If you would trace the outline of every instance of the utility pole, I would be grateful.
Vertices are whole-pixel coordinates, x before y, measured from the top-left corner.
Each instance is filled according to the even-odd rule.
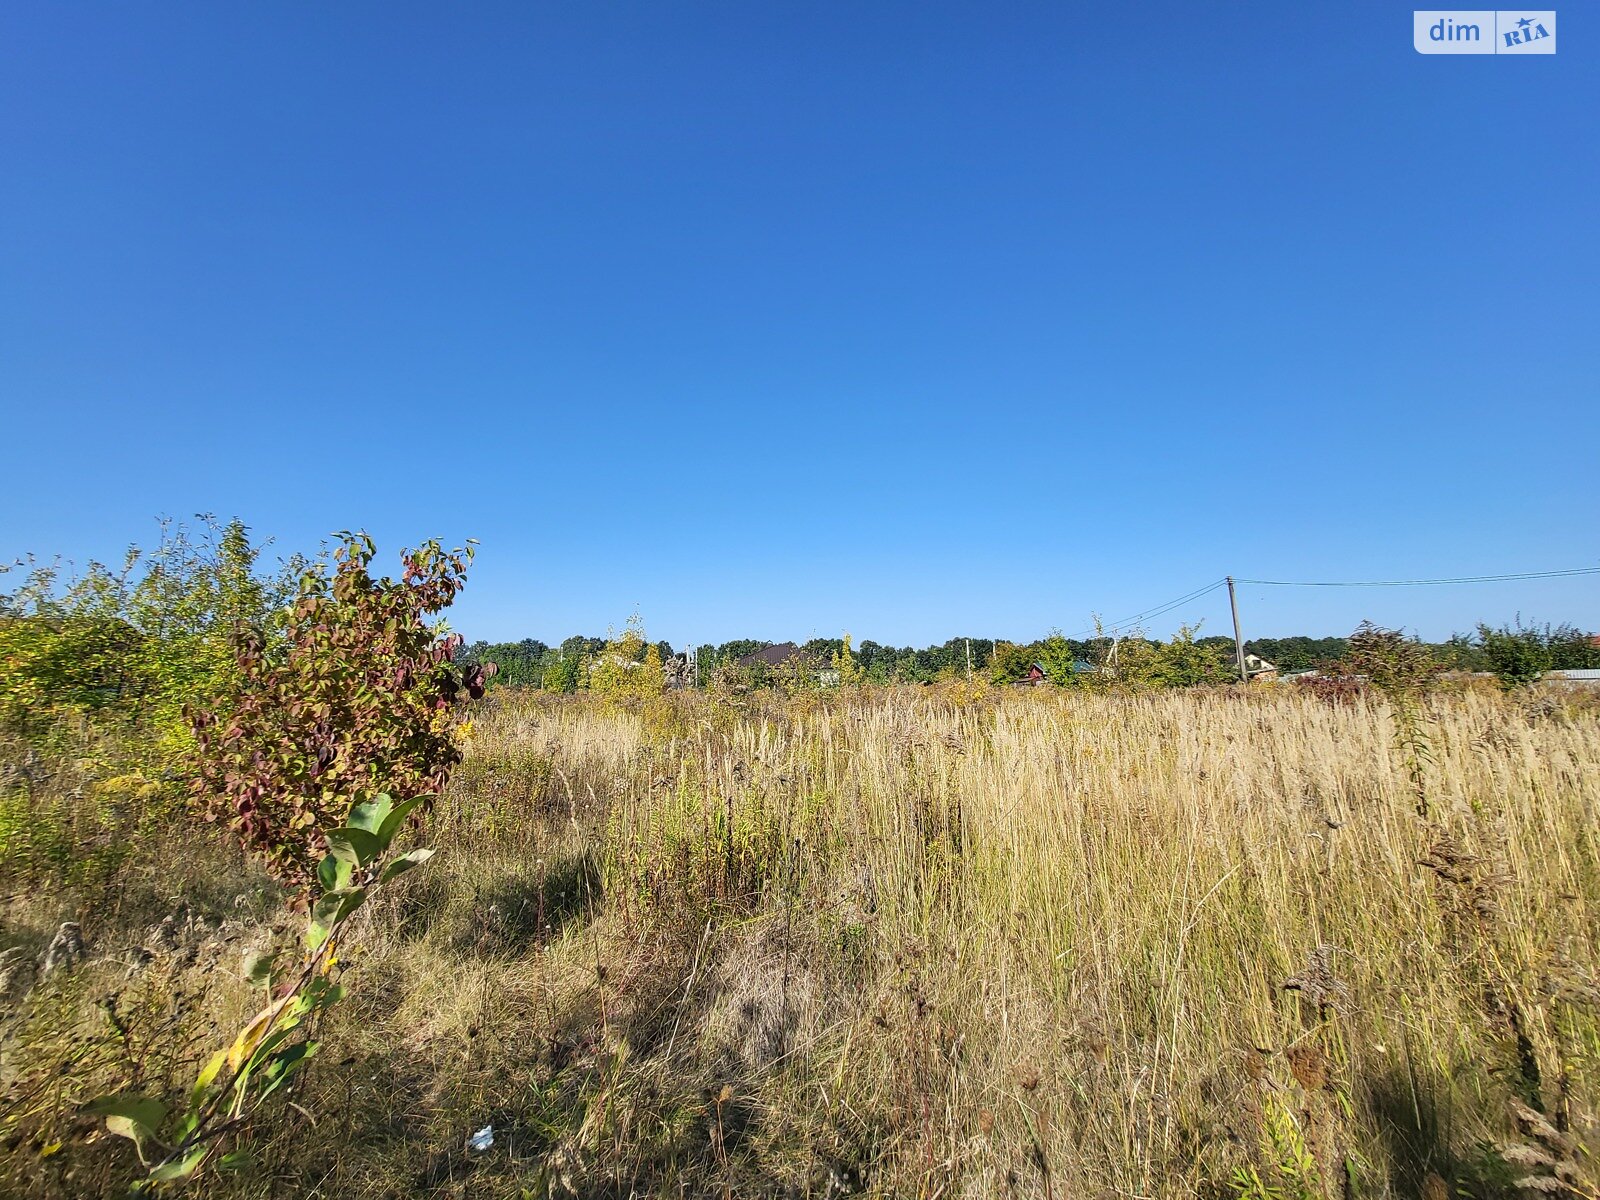
[[[1237,663],[1242,683],[1248,684],[1249,678],[1244,646],[1239,619],[1234,580],[1231,575],[1226,578],[1229,593],[1236,647]]]
[[[967,676],[969,683],[972,677],[972,659],[971,654],[970,637],[966,641]]]

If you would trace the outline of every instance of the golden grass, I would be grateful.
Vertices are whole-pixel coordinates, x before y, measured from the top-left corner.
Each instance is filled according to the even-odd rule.
[[[376,909],[365,938],[346,958],[352,997],[285,1119],[259,1139],[280,1194],[663,1195],[1101,1196],[1513,1194],[1518,1178],[1564,1194],[1593,1195],[1599,870],[1600,714],[1581,705],[1466,691],[1425,702],[1429,816],[1418,816],[1389,707],[1379,699],[1334,708],[1283,688],[1122,696],[1032,691],[971,698],[928,688],[751,701],[678,696],[626,710],[581,698],[502,695],[479,716],[463,768],[423,836],[444,853]],[[14,1126],[12,1164],[36,1188],[62,1184],[37,1157],[38,1118]],[[498,1148],[473,1162],[460,1153],[466,1131],[494,1122]],[[12,1030],[7,1071],[15,1078],[25,1047]]]

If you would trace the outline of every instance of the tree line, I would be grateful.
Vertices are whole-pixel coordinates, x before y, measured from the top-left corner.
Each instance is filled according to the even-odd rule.
[[[1113,664],[1123,673],[1174,685],[1228,681],[1237,676],[1234,639],[1221,635],[1200,636],[1187,627],[1165,643],[1139,635],[1074,639],[1055,633],[1029,643],[960,636],[926,647],[884,645],[870,639],[851,644],[850,655],[862,680],[877,684],[928,683],[972,676],[1007,685],[1027,677],[1036,663],[1052,682],[1067,682],[1089,670]],[[1592,636],[1570,624],[1520,625],[1482,626],[1472,633],[1458,633],[1440,643],[1412,639],[1439,669],[1537,678],[1543,671],[1600,667],[1600,647]],[[553,645],[532,637],[515,642],[475,642],[464,650],[469,660],[497,665],[496,683],[570,693],[583,685],[585,665],[616,649],[616,641],[577,634]],[[1245,650],[1287,673],[1328,667],[1348,658],[1350,638],[1297,636],[1246,640]],[[694,647],[699,679],[705,681],[750,655],[779,643],[742,638]],[[814,638],[798,645],[802,660],[824,666],[835,662],[845,650],[845,638]],[[652,649],[662,663],[680,654],[669,642],[632,638],[632,652],[638,662]]]

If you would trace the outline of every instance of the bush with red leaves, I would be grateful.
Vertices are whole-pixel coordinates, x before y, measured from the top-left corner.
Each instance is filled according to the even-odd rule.
[[[381,793],[404,798],[440,792],[462,755],[454,737],[460,703],[481,697],[488,668],[454,664],[460,635],[442,635],[425,620],[447,608],[464,585],[473,548],[446,551],[434,540],[404,554],[402,579],[374,578],[369,571],[376,547],[366,534],[344,534],[332,557],[302,577],[298,595],[283,615],[283,628],[270,644],[257,632],[244,633],[238,645],[238,686],[213,709],[190,713],[200,755],[194,793],[209,820],[227,823],[248,851],[260,856],[275,876],[291,886],[306,886],[323,852],[322,832],[343,825],[351,805]]]

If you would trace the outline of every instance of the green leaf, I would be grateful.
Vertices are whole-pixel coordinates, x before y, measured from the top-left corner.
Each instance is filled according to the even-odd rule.
[[[381,794],[371,801],[356,804],[350,807],[347,826],[363,829],[376,835],[391,812],[393,806],[391,798],[386,794]]]
[[[307,946],[314,952],[326,942],[333,929],[364,903],[367,895],[366,889],[357,888],[349,890],[323,894],[314,905],[306,936]]]
[[[351,864],[340,860],[330,853],[321,859],[318,866],[318,880],[323,892],[339,891],[348,885],[352,874]]]
[[[174,1143],[179,1145],[183,1144],[198,1127],[202,1116],[192,1109],[185,1113],[173,1128],[171,1136]]]
[[[367,895],[367,890],[363,888],[357,888],[339,894],[340,898],[340,903],[333,916],[333,923],[336,925],[344,920],[364,903]]]
[[[343,893],[335,893],[324,894],[314,905],[306,937],[308,946],[313,952],[322,946],[330,935],[336,916],[343,901]]]
[[[258,952],[250,955],[245,961],[244,969],[246,981],[254,985],[264,985],[270,983],[274,964],[277,956],[275,952]]]
[[[201,1146],[193,1149],[176,1161],[165,1163],[152,1170],[149,1177],[152,1181],[165,1182],[186,1178],[199,1166],[206,1154],[208,1148]]]
[[[381,875],[381,882],[386,882],[428,861],[436,852],[430,848],[419,848],[402,855],[388,863]]]
[[[319,897],[312,909],[312,920],[320,923],[331,924],[343,903],[346,893],[342,891],[326,893]]]
[[[227,1048],[216,1052],[199,1073],[191,1093],[191,1107],[196,1106],[199,1099],[210,1086],[216,1078],[227,1059]]]
[[[262,1041],[252,1054],[247,1065],[253,1071],[260,1070],[263,1064],[269,1062],[281,1046],[289,1039],[295,1027],[291,1025],[277,1030]]]
[[[384,820],[377,833],[381,845],[386,849],[416,806],[434,797],[426,794],[409,799],[394,807]]]
[[[222,1155],[217,1164],[217,1169],[221,1171],[236,1172],[246,1172],[253,1171],[257,1168],[258,1163],[254,1155],[245,1150],[236,1150]]]
[[[264,1099],[278,1089],[318,1051],[320,1044],[312,1042],[302,1042],[288,1048],[277,1055],[273,1061],[266,1066],[263,1072],[268,1081],[260,1094],[260,1099]]]
[[[322,976],[309,981],[303,994],[306,1001],[307,1010],[329,1007],[342,999],[345,994],[344,985],[334,983]]]
[[[356,827],[346,826],[328,832],[325,836],[330,852],[335,858],[354,867],[365,867],[373,861],[381,851],[381,843],[379,837],[370,831]]]
[[[168,1110],[162,1102],[133,1094],[125,1094],[100,1098],[87,1105],[85,1110],[104,1116],[107,1129],[113,1134],[133,1140],[141,1149],[146,1140],[153,1138],[166,1118]]]

